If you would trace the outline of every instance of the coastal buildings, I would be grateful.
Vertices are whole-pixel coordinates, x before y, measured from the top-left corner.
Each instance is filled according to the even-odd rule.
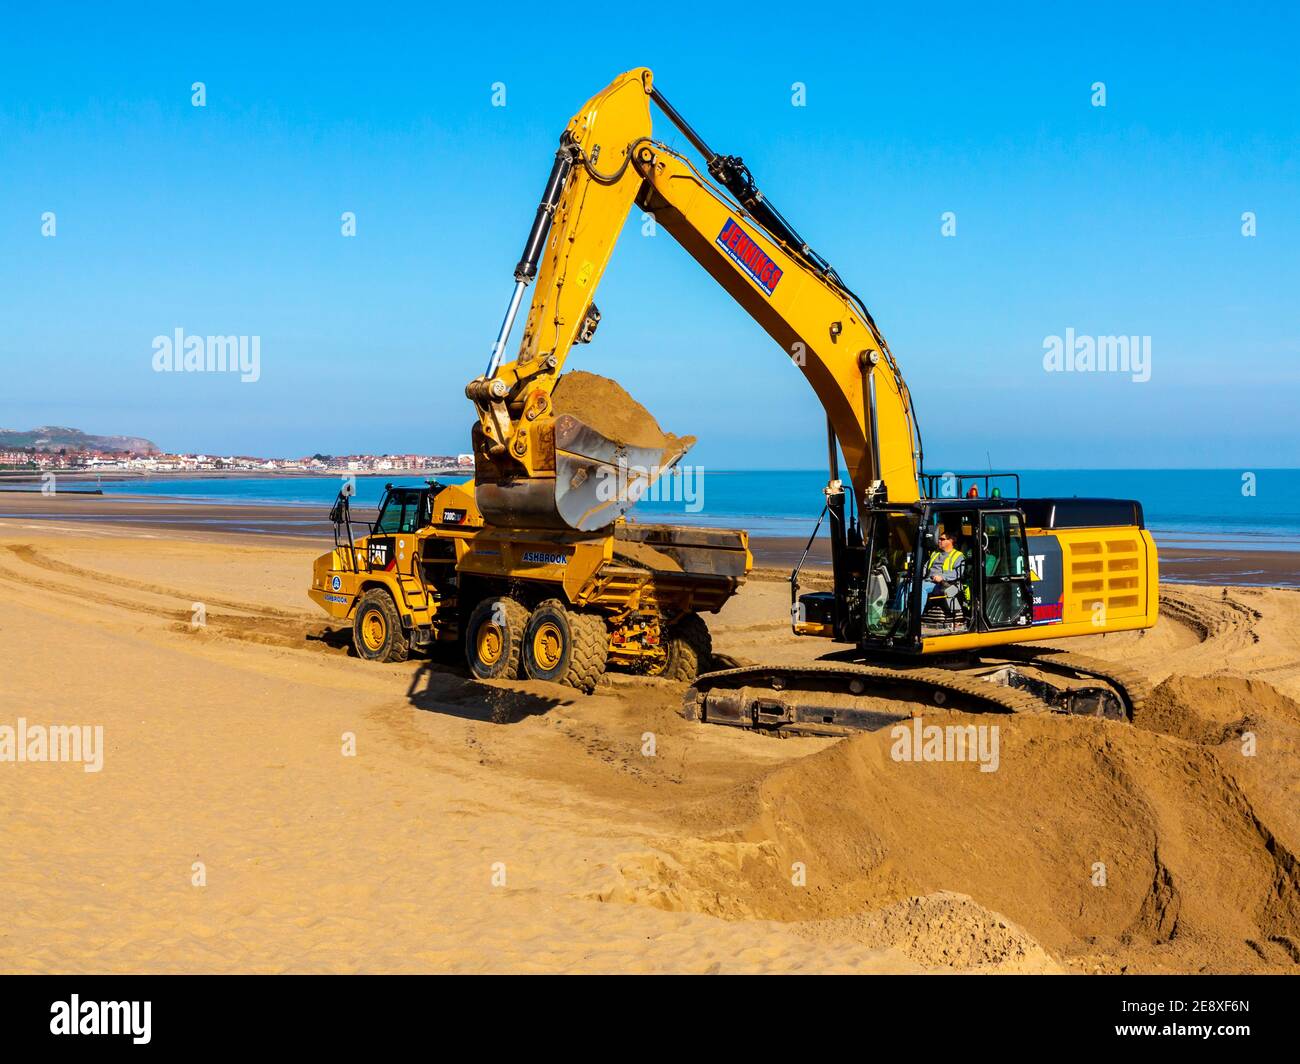
[[[0,471],[104,472],[150,474],[216,473],[223,472],[296,474],[300,475],[346,473],[404,473],[470,471],[473,467],[473,455],[424,455],[416,454],[382,455],[361,454],[342,456],[316,455],[298,458],[270,458],[238,455],[212,456],[204,454],[120,453],[93,451],[12,449],[0,451]]]

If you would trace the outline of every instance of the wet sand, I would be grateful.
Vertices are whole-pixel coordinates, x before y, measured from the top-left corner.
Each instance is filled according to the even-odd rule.
[[[0,493],[0,520],[22,521],[90,522],[143,529],[284,536],[332,542],[332,527],[327,518],[328,507],[183,502],[171,499],[140,496],[85,496]],[[1170,582],[1289,587],[1300,587],[1300,551],[1241,550],[1210,543],[1204,549],[1160,548],[1161,580]],[[756,566],[788,571],[798,563],[808,544],[807,537],[752,537],[751,546]],[[813,568],[827,568],[830,563],[828,540],[815,540],[804,564]],[[358,507],[353,510],[358,524],[374,517],[376,511]]]

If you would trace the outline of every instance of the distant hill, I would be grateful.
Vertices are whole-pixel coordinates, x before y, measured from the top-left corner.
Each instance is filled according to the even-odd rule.
[[[91,435],[74,428],[51,426],[45,426],[26,431],[0,429],[0,449],[13,449],[32,448],[42,451],[57,451],[63,448],[70,451],[93,450],[116,453],[126,452],[147,453],[158,453],[159,449],[153,442],[143,438],[120,436],[105,436]]]

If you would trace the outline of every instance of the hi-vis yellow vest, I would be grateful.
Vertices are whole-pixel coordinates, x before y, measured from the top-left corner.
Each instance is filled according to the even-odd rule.
[[[962,552],[954,548],[943,558],[942,567],[943,572],[949,572],[955,569],[958,560],[963,557]],[[931,555],[926,566],[927,571],[933,568],[940,556],[940,552],[936,549]]]
[[[954,548],[942,559],[942,571],[946,573],[954,571],[958,561],[964,557],[960,550]],[[935,565],[940,556],[940,552],[936,549],[931,555],[926,566],[927,573]],[[962,586],[962,596],[966,602],[970,602],[970,586]]]

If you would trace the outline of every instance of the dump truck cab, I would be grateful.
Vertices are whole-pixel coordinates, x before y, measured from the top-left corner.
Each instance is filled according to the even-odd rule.
[[[380,660],[404,659],[412,645],[422,647],[437,639],[455,639],[456,582],[456,538],[470,536],[476,517],[472,495],[459,486],[430,481],[420,486],[387,485],[374,522],[366,522],[351,513],[352,484],[342,488],[329,514],[334,530],[334,549],[315,560],[309,597],[333,618],[354,622],[354,646],[359,656]]]
[[[373,529],[372,536],[413,534],[432,524],[432,501],[435,491],[441,489],[434,483],[427,487],[395,487],[388,484]]]

